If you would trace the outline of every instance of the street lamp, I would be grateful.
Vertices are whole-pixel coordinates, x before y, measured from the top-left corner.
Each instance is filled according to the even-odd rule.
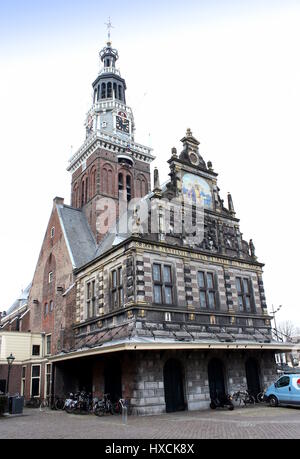
[[[282,308],[282,304],[281,306],[280,304],[276,310],[274,310],[274,305],[272,305],[272,310],[274,322],[276,332],[277,342],[278,340],[278,333],[277,328],[275,314]]]
[[[9,392],[9,381],[11,368],[13,363],[15,359],[15,358],[12,354],[12,352],[8,358],[7,356],[8,370],[7,386],[7,390],[6,391],[8,395]]]

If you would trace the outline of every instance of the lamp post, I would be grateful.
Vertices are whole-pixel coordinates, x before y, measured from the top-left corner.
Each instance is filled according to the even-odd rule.
[[[7,356],[8,370],[7,386],[6,391],[8,395],[9,392],[9,383],[11,368],[13,363],[15,359],[15,358],[12,354],[12,352],[8,358]]]
[[[276,310],[274,310],[274,305],[272,305],[272,311],[274,322],[275,329],[276,333],[277,340],[278,342],[278,333],[277,329],[276,320],[275,314],[282,308],[282,304],[281,306],[280,304]]]
[[[276,322],[276,318],[275,316],[278,311],[282,308],[282,305],[279,305],[275,311],[274,306],[273,304],[272,307],[272,311],[273,315],[274,323],[276,334],[277,341],[279,341],[278,333],[277,328]],[[280,352],[279,356],[281,365],[283,364],[282,352],[281,354]]]

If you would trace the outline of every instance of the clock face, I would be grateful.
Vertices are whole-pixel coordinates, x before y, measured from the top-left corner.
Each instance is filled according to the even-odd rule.
[[[116,119],[116,126],[117,130],[118,130],[127,134],[130,134],[130,122],[128,119],[124,118],[120,117],[122,116],[117,116]]]

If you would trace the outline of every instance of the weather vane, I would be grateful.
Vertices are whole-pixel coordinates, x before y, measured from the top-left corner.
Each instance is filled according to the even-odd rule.
[[[110,16],[107,24],[106,22],[105,25],[107,26],[108,32],[108,40],[110,43],[111,39],[111,29],[114,28],[112,25]]]

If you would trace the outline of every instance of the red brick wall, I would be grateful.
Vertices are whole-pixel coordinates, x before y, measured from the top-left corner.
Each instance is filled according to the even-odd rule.
[[[28,332],[30,329],[30,309],[23,317],[20,322],[20,331],[23,332]]]
[[[88,178],[88,191],[86,197],[86,190],[84,191],[85,201],[83,208],[88,221],[95,236],[98,243],[102,239],[101,235],[97,234],[96,226],[97,216],[97,198],[106,197],[114,199],[116,203],[117,213],[118,211],[119,190],[118,181],[119,173],[123,173],[125,177],[131,175],[132,191],[132,198],[137,198],[142,197],[151,190],[150,165],[140,161],[135,161],[133,168],[124,167],[122,164],[118,164],[117,153],[99,148],[87,161],[86,169],[83,172],[81,167],[73,173],[72,179],[71,202],[74,207],[82,208],[82,188],[83,184]]]
[[[14,364],[13,364],[11,368],[9,384],[9,392],[10,394],[21,393],[21,379],[22,365]],[[2,380],[6,380],[7,382],[8,372],[8,365],[4,364],[5,365],[0,365],[0,379]]]
[[[52,353],[54,354],[59,350],[59,346],[61,342],[61,333],[66,327],[71,325],[66,321],[66,299],[61,292],[57,292],[57,287],[62,287],[65,291],[73,284],[73,269],[68,252],[60,224],[56,206],[54,205],[38,261],[29,298],[30,316],[30,330],[33,332],[43,332],[47,334],[52,334]],[[50,238],[51,227],[55,227],[55,233],[54,238]],[[49,272],[53,271],[53,281],[49,285]],[[45,304],[48,303],[48,314],[45,316]],[[51,313],[49,307],[52,300],[54,307]],[[33,303],[34,300],[38,300],[38,304]]]

